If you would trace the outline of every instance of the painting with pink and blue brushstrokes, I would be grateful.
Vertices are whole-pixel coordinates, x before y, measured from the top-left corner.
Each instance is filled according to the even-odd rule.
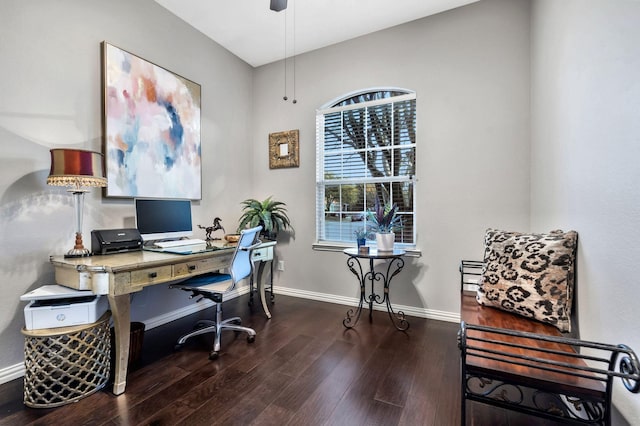
[[[105,42],[103,46],[104,64],[105,158],[107,175],[106,195],[112,197],[133,197],[201,199],[200,85]]]

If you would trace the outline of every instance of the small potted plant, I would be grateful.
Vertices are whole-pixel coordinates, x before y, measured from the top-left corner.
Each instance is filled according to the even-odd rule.
[[[402,226],[401,218],[396,214],[398,208],[396,203],[392,204],[386,203],[383,206],[378,199],[376,199],[373,211],[370,209],[367,213],[367,218],[372,224],[373,228],[376,233],[376,240],[378,251],[392,251],[395,239],[395,231],[400,230]]]
[[[359,251],[363,250],[363,247],[366,247],[366,240],[368,239],[372,239],[373,233],[371,232],[371,228],[372,227],[369,226],[365,227],[361,227],[357,229],[353,232],[356,237],[357,245]]]
[[[246,227],[254,227],[259,225],[263,226],[262,234],[268,239],[275,240],[279,231],[289,228],[293,229],[289,218],[287,214],[286,205],[284,202],[274,201],[271,196],[261,202],[255,199],[248,199],[242,202],[243,208],[243,212],[239,220],[238,233]]]

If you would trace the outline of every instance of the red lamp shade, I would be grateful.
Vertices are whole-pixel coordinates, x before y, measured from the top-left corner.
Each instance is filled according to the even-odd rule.
[[[91,151],[72,149],[51,149],[51,166],[50,173],[47,179],[47,184],[51,185],[71,187],[68,191],[72,193],[74,198],[76,229],[76,235],[74,248],[68,251],[65,257],[81,257],[90,255],[90,251],[83,246],[82,235],[83,197],[86,190],[81,187],[103,187],[107,185],[104,171],[103,158],[101,153]]]
[[[47,179],[47,184],[59,186],[78,187],[88,186],[93,187],[103,187],[107,185],[107,181],[105,177],[103,157],[101,153],[92,151],[73,149],[51,149],[51,166],[50,173]]]

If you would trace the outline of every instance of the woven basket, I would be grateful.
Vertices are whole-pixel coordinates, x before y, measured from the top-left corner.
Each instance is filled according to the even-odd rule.
[[[110,331],[109,322],[111,314],[108,310],[97,322],[85,325],[34,330],[21,330],[25,337],[25,354],[24,405],[36,408],[51,408],[74,402],[95,392],[104,387],[109,380],[110,368]]]

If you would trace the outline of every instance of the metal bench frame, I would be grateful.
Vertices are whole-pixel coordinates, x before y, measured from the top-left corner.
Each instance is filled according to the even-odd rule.
[[[568,424],[611,425],[611,404],[614,378],[619,376],[627,390],[637,394],[640,390],[640,364],[634,351],[625,345],[610,345],[557,335],[547,335],[490,326],[492,316],[497,312],[494,308],[478,306],[483,325],[462,322],[457,341],[461,352],[461,423],[465,426],[467,400],[480,402]],[[463,261],[460,266],[461,278],[461,294],[463,298],[465,286],[474,285],[464,277],[478,275],[483,262]]]

